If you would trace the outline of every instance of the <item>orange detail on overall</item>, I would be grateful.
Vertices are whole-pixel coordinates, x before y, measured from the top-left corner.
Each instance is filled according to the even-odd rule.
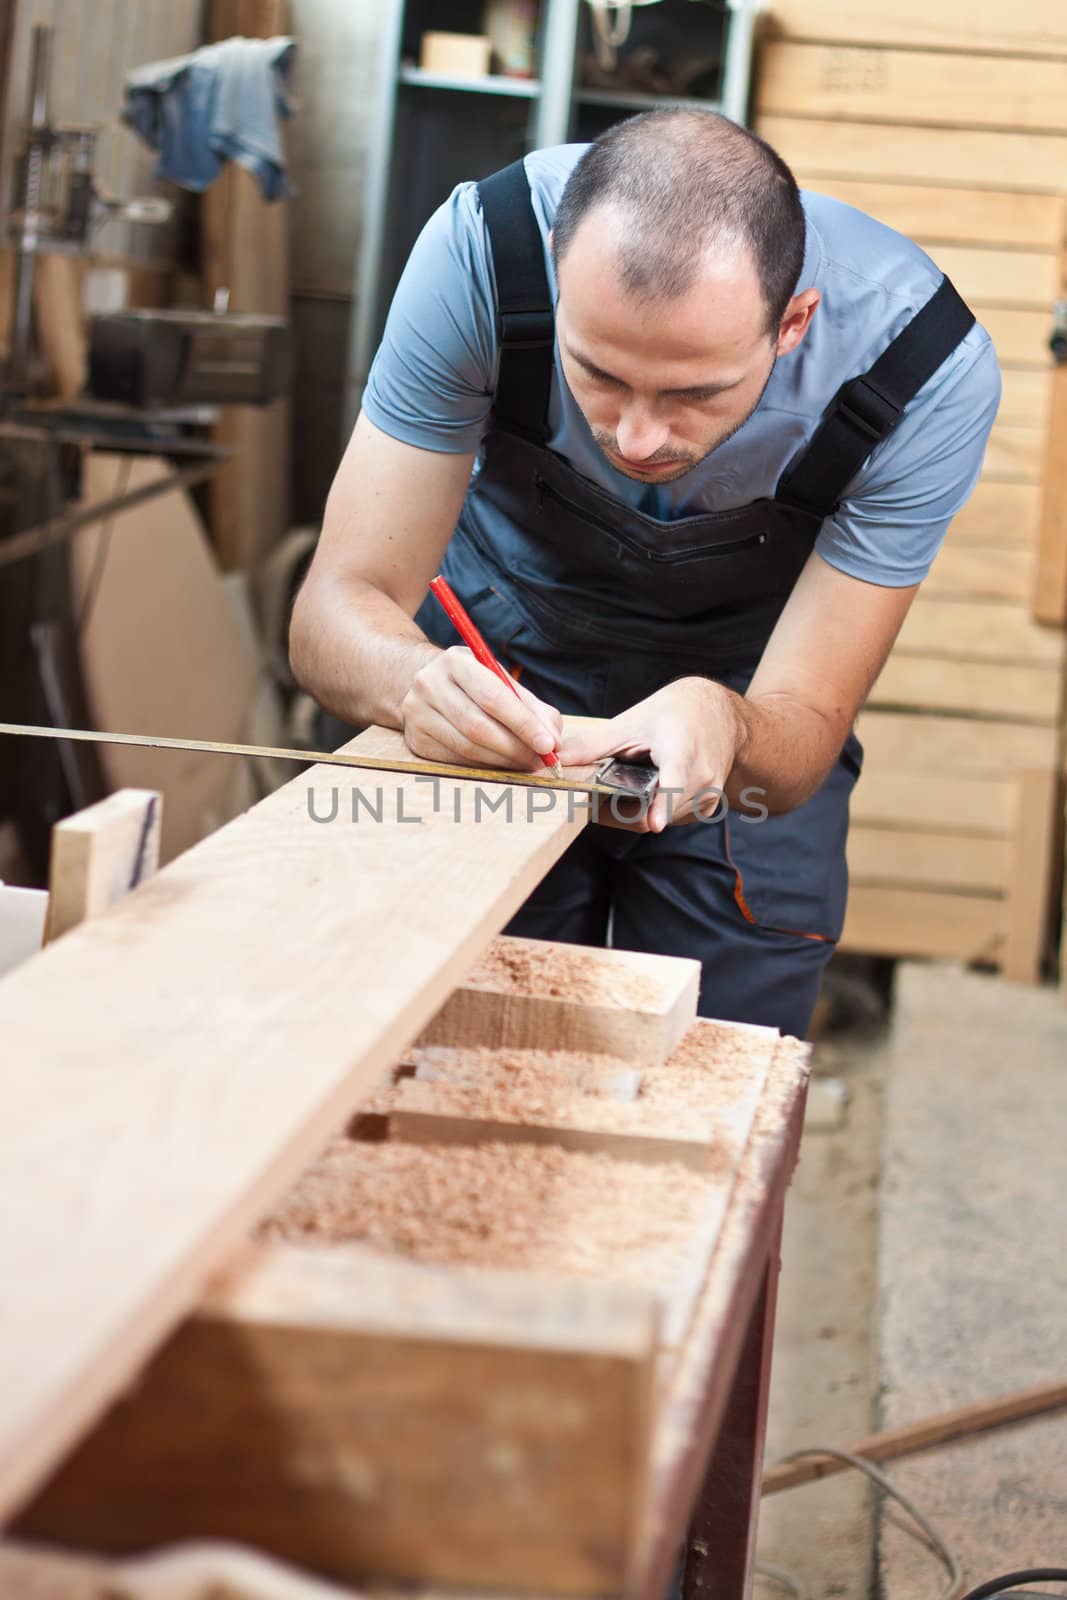
[[[742,915],[750,925],[818,942],[832,942],[826,935],[761,923],[754,915],[745,898],[742,875],[730,853],[728,826],[725,817],[723,823],[725,848],[727,860],[735,876],[733,897]]]

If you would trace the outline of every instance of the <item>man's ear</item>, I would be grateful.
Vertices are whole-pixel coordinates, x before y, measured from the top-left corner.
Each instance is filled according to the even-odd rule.
[[[793,296],[787,305],[779,326],[776,352],[780,357],[796,349],[807,332],[821,299],[820,291],[816,289],[806,289]]]

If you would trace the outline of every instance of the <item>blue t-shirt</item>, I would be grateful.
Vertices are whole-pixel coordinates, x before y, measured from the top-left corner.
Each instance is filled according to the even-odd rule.
[[[802,193],[808,233],[799,288],[819,288],[822,300],[804,338],[795,351],[778,359],[759,406],[738,432],[682,477],[665,485],[644,485],[615,470],[597,446],[556,362],[549,407],[550,448],[619,502],[661,518],[732,509],[772,494],[782,472],[809,441],[824,409],[844,381],[866,370],[938,287],[942,273],[918,246],[860,211],[816,193]],[[363,409],[373,424],[395,439],[429,450],[459,453],[477,450],[487,430],[499,365],[493,261],[475,183],[462,183],[425,225],[401,277],[364,395]],[[989,335],[977,324],[909,406],[891,436],[877,447],[851,484],[837,514],[823,523],[815,548],[828,563],[852,577],[887,586],[905,587],[924,579],[951,520],[973,491],[1000,396],[1000,371]],[[525,162],[552,292],[557,293],[547,238],[563,186],[586,145],[569,145],[531,153]]]

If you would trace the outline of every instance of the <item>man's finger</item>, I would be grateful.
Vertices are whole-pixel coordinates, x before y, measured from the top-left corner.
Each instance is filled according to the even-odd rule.
[[[491,670],[481,665],[469,651],[456,649],[454,661],[450,662],[455,682],[472,700],[530,750],[538,754],[549,754],[556,748],[557,737],[546,721],[532,709],[521,694],[512,692]]]

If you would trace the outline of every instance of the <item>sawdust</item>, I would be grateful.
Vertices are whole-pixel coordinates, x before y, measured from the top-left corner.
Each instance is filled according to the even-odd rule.
[[[530,940],[495,940],[468,975],[464,986],[583,1003],[616,1006],[634,1010],[660,1008],[664,1002],[664,986],[650,975],[597,950]]]
[[[398,1093],[413,1076],[422,1084],[438,1083],[456,1109],[488,1106],[525,1108],[546,1115],[564,1112],[570,1104],[635,1099],[641,1074],[632,1062],[592,1052],[517,1048],[427,1046],[409,1050],[392,1078],[366,1102],[366,1109],[378,1112],[393,1109],[399,1102]]]
[[[723,1106],[723,1089],[753,1081],[775,1048],[777,1040],[706,1020],[691,1028],[665,1063],[644,1067],[637,1100],[712,1112]]]
[[[304,1243],[354,1241],[417,1260],[599,1278],[649,1285],[663,1284],[689,1261],[708,1212],[710,1192],[708,1181],[680,1163],[646,1164],[546,1145],[503,1143],[441,1147],[392,1141],[371,1144],[341,1138],[330,1146],[260,1230],[261,1237]]]

